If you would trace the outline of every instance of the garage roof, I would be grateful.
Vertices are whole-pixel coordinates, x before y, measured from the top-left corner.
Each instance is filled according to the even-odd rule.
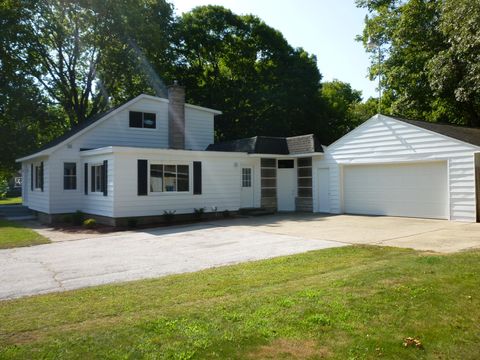
[[[393,116],[388,116],[397,120],[438,133],[443,135],[475,145],[480,147],[480,128],[468,127],[464,126],[447,124],[443,123],[435,123],[424,121],[414,120],[410,120],[397,117]]]

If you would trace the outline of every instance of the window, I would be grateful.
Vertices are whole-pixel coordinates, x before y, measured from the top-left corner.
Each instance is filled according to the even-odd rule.
[[[42,168],[41,164],[37,164],[34,168],[35,189],[41,189],[43,186],[42,181],[43,183],[43,179]]]
[[[189,192],[189,165],[176,165],[152,164],[150,167],[150,192]]]
[[[91,168],[91,191],[94,192],[104,192],[104,169],[103,165],[93,165]]]
[[[129,126],[135,128],[144,128],[155,129],[156,127],[156,114],[154,113],[149,113],[130,111],[129,116]]]
[[[251,179],[252,169],[250,168],[242,168],[242,187],[246,188],[250,188],[251,186]]]
[[[278,168],[294,168],[294,160],[278,160]]]
[[[75,190],[77,186],[77,179],[76,174],[77,176],[76,167],[76,163],[72,163],[68,162],[69,163],[64,163],[64,189],[67,190]]]

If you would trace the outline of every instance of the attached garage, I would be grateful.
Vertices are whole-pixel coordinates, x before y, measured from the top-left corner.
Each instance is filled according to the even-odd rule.
[[[480,188],[480,169],[476,170],[475,157],[480,164],[480,128],[472,128],[402,119],[378,114],[367,121],[326,148],[324,157],[314,164],[317,170],[328,169],[328,190],[324,189],[326,183],[316,178],[317,194],[313,210],[321,212],[325,207],[332,213],[400,216],[441,219],[475,222],[480,216],[480,195],[476,187]],[[325,203],[325,198],[319,195],[327,193],[328,207]]]
[[[400,216],[430,218],[448,219],[448,192],[447,161],[434,162],[389,164],[359,165],[344,166],[344,178],[344,205],[346,213],[358,214]]]

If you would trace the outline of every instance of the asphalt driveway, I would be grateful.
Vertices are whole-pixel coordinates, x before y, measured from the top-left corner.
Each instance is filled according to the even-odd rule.
[[[189,226],[161,228],[96,236],[86,235],[83,239],[67,237],[62,242],[58,232],[54,243],[26,248],[0,250],[0,299],[5,299],[50,292],[67,290],[108,283],[156,277],[199,270],[224,265],[352,244],[363,244],[404,247],[446,253],[480,247],[480,224],[406,218],[340,215],[296,214],[280,214],[272,216],[226,220]]]

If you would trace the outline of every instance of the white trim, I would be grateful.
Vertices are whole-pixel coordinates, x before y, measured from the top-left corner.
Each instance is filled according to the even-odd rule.
[[[201,150],[203,151],[193,150],[172,149],[160,148],[127,147],[121,146],[109,146],[96,149],[81,151],[80,154],[81,157],[87,157],[97,155],[101,155],[113,153],[125,153],[136,154],[140,156],[145,156],[148,154],[165,154],[170,155],[174,154],[183,155],[189,155],[196,159],[200,159],[206,156],[216,156],[237,158],[244,157],[249,154],[242,152],[231,152],[209,151]]]

